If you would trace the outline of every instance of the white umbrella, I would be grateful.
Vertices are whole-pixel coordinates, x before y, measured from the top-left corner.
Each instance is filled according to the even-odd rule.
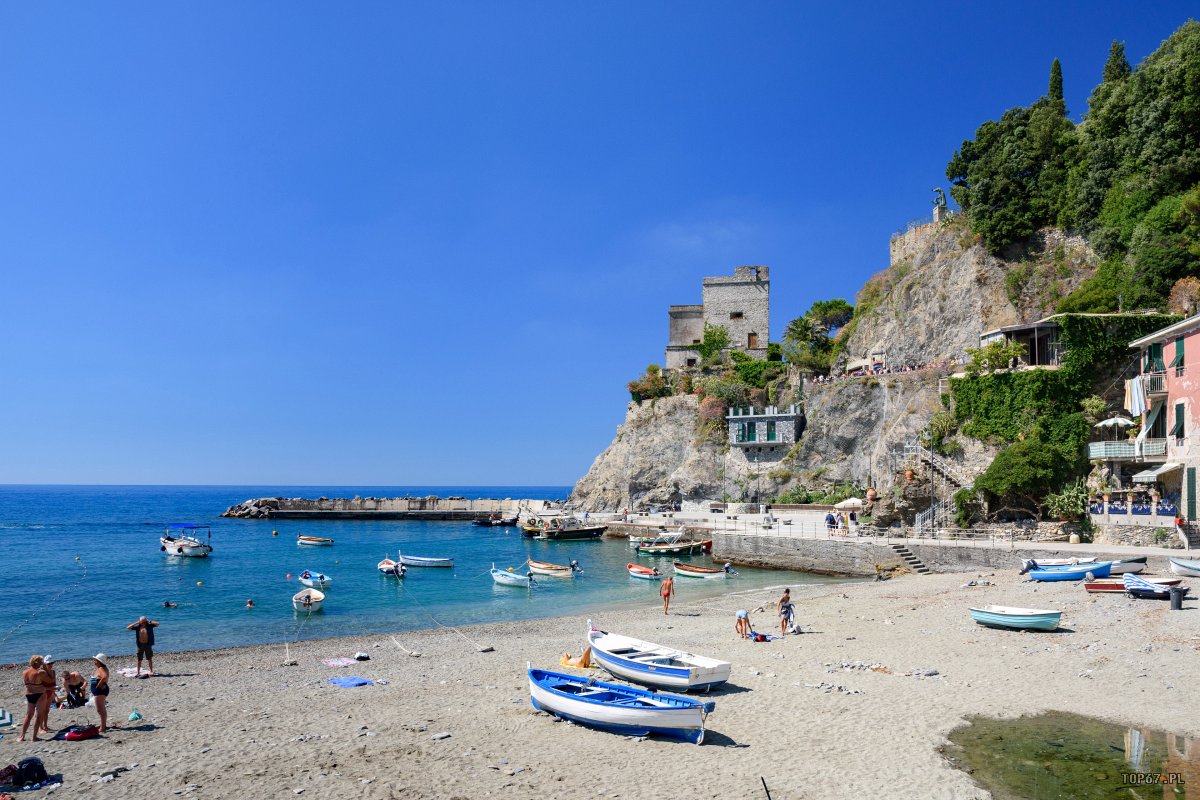
[[[861,498],[851,497],[835,504],[835,508],[842,509],[861,509],[865,504]]]
[[[1135,424],[1132,420],[1127,418],[1118,416],[1098,422],[1093,426],[1096,428],[1121,427],[1127,427]]]

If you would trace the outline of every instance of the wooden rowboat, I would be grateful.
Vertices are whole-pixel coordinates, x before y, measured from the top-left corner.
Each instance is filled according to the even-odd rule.
[[[1121,560],[1112,562],[1110,574],[1115,575],[1127,573],[1140,573],[1146,568],[1147,560],[1146,556]]]
[[[310,612],[318,611],[322,609],[325,598],[325,594],[317,589],[311,588],[306,588],[294,595],[292,599],[293,605],[296,610]]]
[[[663,576],[662,572],[656,568],[643,566],[637,564],[627,563],[627,571],[631,577],[646,580],[655,580]]]
[[[398,554],[398,561],[406,566],[415,567],[424,567],[447,568],[453,567],[453,558],[425,557]]]
[[[1112,561],[1093,564],[1083,564],[1066,567],[1052,567],[1031,569],[1028,573],[1030,578],[1035,581],[1076,581],[1090,578],[1106,578],[1110,573]]]
[[[498,570],[493,563],[490,573],[495,583],[502,585],[515,586],[523,588],[531,588],[534,582],[531,574],[522,575],[512,571]]]
[[[572,560],[569,565],[558,565],[547,562],[536,561],[531,559],[527,562],[530,571],[535,574],[559,577],[572,577],[578,573],[582,573],[582,569],[578,565],[577,560]]]
[[[551,671],[528,668],[531,702],[535,708],[586,726],[632,736],[663,735],[699,744],[703,741],[705,717],[715,708],[715,703],[670,694],[654,692]]]
[[[1173,558],[1169,558],[1170,569],[1172,573],[1183,576],[1194,577],[1200,577],[1200,561],[1195,561]]]
[[[331,538],[297,535],[297,545],[314,546],[330,546],[334,544],[334,540]]]
[[[1100,580],[1083,583],[1085,590],[1090,593],[1122,593],[1126,591],[1123,580],[1114,580]],[[1181,584],[1182,578],[1145,578],[1146,582],[1167,587]]]
[[[731,674],[731,663],[612,633],[593,628],[589,619],[587,637],[594,661],[614,676],[655,688],[682,691],[694,690],[707,691],[728,682]]]
[[[712,579],[721,579],[731,574],[736,574],[729,563],[720,568],[705,567],[676,561],[673,564],[675,574],[681,577]]]
[[[1055,630],[1059,625],[1062,611],[1017,608],[995,605],[988,605],[981,608],[970,608],[971,617],[978,623],[985,626],[1021,630]]]
[[[1093,563],[1097,560],[1094,556],[1085,558],[1070,558],[1048,559],[1032,559],[1038,567],[1071,566],[1080,564]]]

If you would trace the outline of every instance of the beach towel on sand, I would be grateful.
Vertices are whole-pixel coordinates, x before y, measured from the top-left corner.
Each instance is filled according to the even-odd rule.
[[[339,667],[347,666],[356,663],[353,659],[343,657],[341,658],[322,659],[322,663],[328,666]]]
[[[371,685],[375,682],[364,678],[355,676],[347,676],[345,677],[338,677],[327,679],[327,682],[343,688],[349,688],[367,685]]]

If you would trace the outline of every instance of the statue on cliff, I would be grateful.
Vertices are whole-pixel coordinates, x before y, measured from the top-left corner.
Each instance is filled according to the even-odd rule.
[[[934,207],[939,210],[945,210],[948,206],[945,194],[941,187],[936,187],[932,190],[935,194]]]

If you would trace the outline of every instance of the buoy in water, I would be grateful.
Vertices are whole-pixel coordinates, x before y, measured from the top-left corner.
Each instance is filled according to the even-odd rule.
[[[272,533],[273,536],[277,536],[278,535],[278,531],[277,530],[273,530]]]
[[[290,580],[291,578],[291,576],[289,572],[288,574],[286,574],[285,578]]]
[[[203,581],[197,581],[197,586],[201,586],[203,585]]]

